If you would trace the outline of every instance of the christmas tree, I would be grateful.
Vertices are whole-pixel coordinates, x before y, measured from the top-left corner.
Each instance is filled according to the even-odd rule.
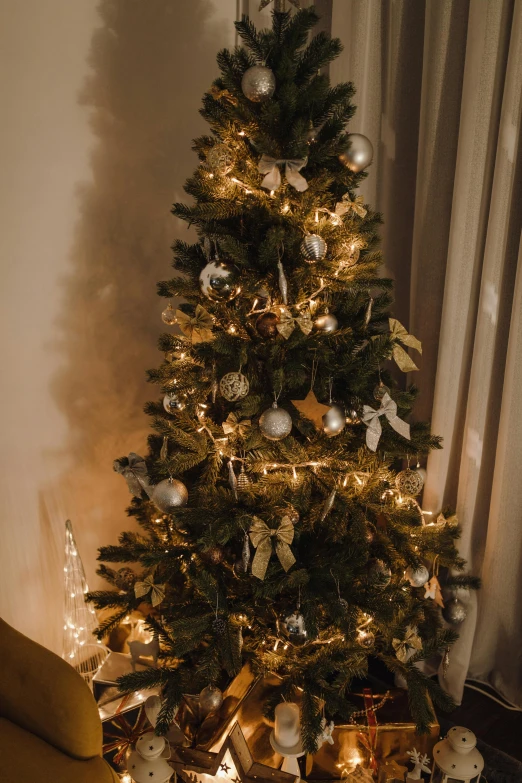
[[[362,135],[348,133],[347,124],[354,112],[352,84],[331,86],[323,68],[341,52],[341,42],[322,33],[308,38],[318,18],[313,7],[293,13],[274,10],[272,29],[257,31],[246,17],[235,25],[245,46],[217,54],[221,75],[205,95],[201,112],[212,132],[193,142],[200,163],[184,189],[195,201],[173,205],[173,214],[197,230],[196,243],[174,243],[174,279],[158,283],[159,296],[184,300],[176,312],[169,302],[162,319],[173,328],[158,340],[165,361],[148,375],[161,397],[147,406],[153,428],[145,461],[134,453],[115,462],[135,497],[128,513],[139,521],[143,533],[122,533],[119,545],[102,547],[100,561],[138,565],[138,569],[100,567],[99,571],[116,589],[89,594],[97,607],[116,610],[97,628],[100,639],[135,607],[148,601],[148,622],[161,644],[160,667],[126,676],[122,688],[162,687],[163,705],[156,731],[165,731],[184,692],[195,693],[209,685],[224,688],[248,660],[256,672],[275,671],[282,684],[265,710],[271,716],[277,702],[303,688],[301,723],[305,750],[314,751],[324,711],[328,719],[347,721],[355,708],[350,701],[350,682],[366,674],[370,659],[378,659],[407,680],[412,713],[421,732],[433,717],[430,703],[449,709],[452,701],[415,664],[449,648],[457,634],[442,621],[439,567],[447,575],[445,588],[476,587],[455,547],[459,525],[448,513],[427,524],[415,497],[422,490],[423,472],[409,467],[441,443],[426,423],[409,421],[417,391],[394,378],[417,368],[407,349],[422,350],[419,342],[390,314],[392,281],[379,276],[379,216],[356,191],[371,160],[371,143]],[[460,604],[450,614],[455,623],[463,613]]]

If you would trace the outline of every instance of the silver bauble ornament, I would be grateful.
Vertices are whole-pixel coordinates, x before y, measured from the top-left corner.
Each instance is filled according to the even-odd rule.
[[[150,496],[152,501],[160,511],[167,513],[175,509],[186,505],[188,500],[188,490],[182,482],[176,479],[169,478],[161,481],[154,487]]]
[[[206,161],[208,166],[213,173],[224,176],[232,170],[234,163],[234,156],[226,145],[222,143],[220,143],[213,146],[206,155]]]
[[[222,396],[228,401],[237,401],[247,396],[249,391],[249,383],[247,378],[241,372],[231,372],[224,375],[219,384],[219,388]]]
[[[305,259],[309,263],[313,263],[321,260],[325,257],[327,250],[327,244],[323,238],[316,234],[307,234],[301,242],[300,250]]]
[[[363,629],[358,632],[357,639],[358,644],[365,649],[369,649],[372,648],[375,642],[375,634],[371,631]]]
[[[163,407],[168,413],[172,413],[183,410],[185,406],[185,404],[178,394],[170,392],[164,395],[163,402]]]
[[[408,567],[405,573],[405,577],[409,582],[412,587],[422,587],[428,582],[429,578],[429,572],[427,568],[423,565],[419,566],[421,567],[416,568]]]
[[[340,433],[346,425],[346,415],[344,410],[338,405],[333,405],[330,409],[322,418],[324,431],[330,438]]]
[[[465,606],[458,598],[454,598],[446,605],[443,611],[443,618],[450,624],[455,625],[459,625],[464,622],[467,617],[467,611]]]
[[[224,619],[220,618],[216,618],[212,623],[212,629],[214,633],[218,636],[224,635],[227,629],[227,623]]]
[[[203,294],[212,301],[221,302],[226,302],[231,300],[236,297],[239,292],[239,287],[237,283],[237,271],[233,266],[217,260],[213,260],[208,262],[201,272],[199,278],[200,288]]]
[[[302,645],[308,640],[308,636],[303,615],[297,610],[286,617],[282,623],[283,629],[291,642],[296,645]]]
[[[199,694],[199,703],[200,713],[202,716],[218,710],[221,706],[223,702],[223,695],[221,690],[216,686],[211,684],[205,687]]]
[[[422,490],[424,482],[421,475],[415,470],[411,470],[409,468],[398,473],[395,479],[395,483],[397,488],[402,495],[413,497],[417,496]]]
[[[261,416],[259,420],[259,426],[262,433],[268,440],[277,441],[281,440],[290,434],[292,427],[292,420],[290,415],[286,410],[279,408],[274,401],[272,408],[265,411]]]
[[[381,382],[374,388],[373,394],[374,398],[379,401],[382,400],[385,394],[390,394],[390,388]]]
[[[348,135],[350,144],[347,150],[340,155],[340,160],[347,168],[356,173],[360,172],[372,163],[373,155],[373,147],[369,139],[364,135],[357,133],[353,133]]]
[[[381,560],[377,559],[372,561],[368,570],[368,576],[370,583],[377,587],[384,588],[390,584],[392,575],[389,566]]]
[[[241,85],[243,93],[249,100],[257,103],[267,101],[273,96],[276,86],[276,82],[274,74],[270,68],[261,65],[257,65],[249,68],[243,75]]]
[[[257,331],[262,337],[269,338],[277,337],[278,335],[277,325],[280,320],[278,314],[271,312],[262,313],[257,319],[255,326]]]
[[[161,315],[163,322],[168,325],[174,325],[177,323],[177,319],[175,313],[176,312],[171,303],[169,303]]]
[[[336,332],[338,328],[338,321],[335,315],[330,313],[326,313],[317,317],[314,321],[314,327],[316,331],[327,334]]]

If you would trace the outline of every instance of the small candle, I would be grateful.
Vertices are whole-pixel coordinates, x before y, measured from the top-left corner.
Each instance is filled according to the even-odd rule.
[[[274,738],[278,745],[283,748],[291,748],[298,744],[300,737],[300,712],[297,704],[288,702],[284,702],[277,705],[275,709],[275,719]]]

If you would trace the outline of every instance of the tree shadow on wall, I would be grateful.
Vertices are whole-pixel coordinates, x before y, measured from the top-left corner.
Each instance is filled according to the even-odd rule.
[[[209,0],[192,0],[180,5],[176,0],[102,0],[98,9],[103,25],[94,32],[89,63],[92,69],[79,100],[89,109],[96,142],[91,158],[92,181],[79,188],[80,215],[71,256],[71,272],[64,284],[64,304],[59,324],[63,368],[54,379],[53,393],[68,422],[67,466],[58,490],[65,503],[66,512],[74,521],[80,549],[92,584],[97,546],[114,541],[127,523],[123,512],[130,499],[124,481],[112,471],[112,460],[133,450],[144,452],[150,422],[143,412],[144,401],[157,397],[157,388],[146,385],[145,370],[159,364],[161,357],[156,348],[159,333],[165,328],[159,318],[166,301],[156,298],[155,283],[170,276],[171,244],[176,237],[188,238],[186,226],[170,216],[170,203],[183,198],[182,185],[198,162],[191,150],[191,139],[207,128],[198,113],[202,95],[217,74],[216,51],[229,42],[230,26],[213,20],[214,3]]]

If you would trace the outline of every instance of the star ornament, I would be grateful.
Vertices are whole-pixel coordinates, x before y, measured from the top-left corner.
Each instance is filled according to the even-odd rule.
[[[319,403],[313,390],[311,389],[304,400],[291,400],[292,403],[301,414],[306,418],[312,421],[317,429],[322,428],[322,417],[330,410],[330,406]]]

